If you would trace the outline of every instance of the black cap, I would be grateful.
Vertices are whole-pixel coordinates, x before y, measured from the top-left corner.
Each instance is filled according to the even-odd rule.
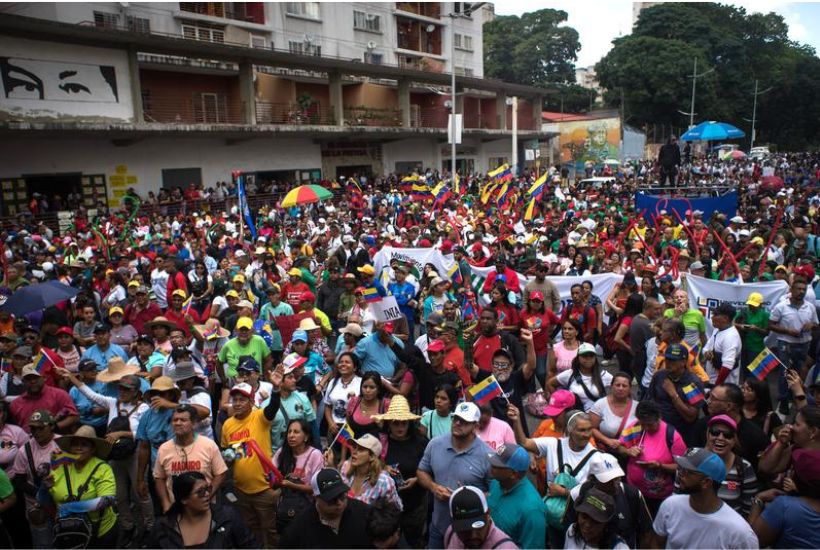
[[[106,332],[110,332],[111,328],[110,324],[104,323],[98,323],[94,325],[93,333],[96,334]]]
[[[145,334],[139,336],[136,340],[137,343],[147,343],[153,346],[155,342],[152,336]]]
[[[171,358],[176,360],[184,356],[192,354],[191,350],[184,346],[177,346],[173,348],[171,354]]]
[[[250,356],[243,356],[239,358],[239,362],[236,368],[237,371],[260,372],[259,364],[254,357]]]
[[[79,362],[78,367],[78,371],[98,371],[98,366],[95,360],[89,359],[84,359]]]
[[[470,486],[464,486],[459,488],[451,495],[449,503],[450,512],[452,519],[453,531],[460,532],[483,528],[486,524],[486,516],[488,509],[486,500],[482,492],[477,488]]]
[[[313,476],[311,483],[313,495],[326,501],[330,501],[347,492],[349,488],[342,479],[340,474],[337,470],[330,468],[323,468]]]

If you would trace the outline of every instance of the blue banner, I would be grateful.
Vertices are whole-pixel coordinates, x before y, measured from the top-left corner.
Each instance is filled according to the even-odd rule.
[[[646,220],[652,223],[652,217],[657,215],[662,209],[670,213],[676,211],[682,219],[686,219],[687,210],[698,210],[703,212],[703,219],[706,223],[714,213],[724,213],[728,218],[735,217],[737,210],[737,191],[732,191],[722,196],[688,199],[653,196],[637,192],[635,202],[638,213],[646,209],[645,216]]]
[[[251,234],[253,241],[256,241],[257,237],[257,230],[248,205],[245,184],[245,179],[244,175],[239,175],[237,179],[237,190],[240,210]]]

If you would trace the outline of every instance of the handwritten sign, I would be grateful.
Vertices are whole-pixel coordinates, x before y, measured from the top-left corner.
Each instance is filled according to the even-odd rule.
[[[397,304],[396,300],[394,296],[388,296],[379,301],[370,305],[377,320],[383,322],[393,321],[402,318],[403,315]]]

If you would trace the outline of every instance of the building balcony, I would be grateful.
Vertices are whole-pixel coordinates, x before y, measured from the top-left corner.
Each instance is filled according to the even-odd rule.
[[[437,2],[396,2],[396,10],[405,13],[438,20],[441,16],[441,4]]]
[[[196,14],[264,25],[265,24],[264,9],[264,2],[179,2],[179,9],[183,12]]]
[[[329,126],[335,124],[333,113],[329,108],[318,103],[314,103],[309,106],[301,105],[297,103],[276,103],[261,101],[256,101],[256,124],[317,125]]]
[[[371,108],[363,106],[344,108],[344,113],[345,125],[350,126],[392,127],[400,127],[402,124],[402,113],[401,109],[393,108]]]
[[[245,103],[241,101],[232,100],[221,94],[211,93],[199,93],[190,98],[172,97],[155,97],[143,90],[143,110],[145,122],[151,123],[180,124],[247,124],[243,116]]]

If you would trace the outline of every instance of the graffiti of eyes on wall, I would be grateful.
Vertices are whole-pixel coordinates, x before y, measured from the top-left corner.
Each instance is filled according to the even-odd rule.
[[[0,57],[0,76],[2,80],[4,97],[8,99],[21,100],[108,103],[119,103],[119,95],[115,67],[108,65],[100,65],[72,62],[52,61],[11,57]]]

